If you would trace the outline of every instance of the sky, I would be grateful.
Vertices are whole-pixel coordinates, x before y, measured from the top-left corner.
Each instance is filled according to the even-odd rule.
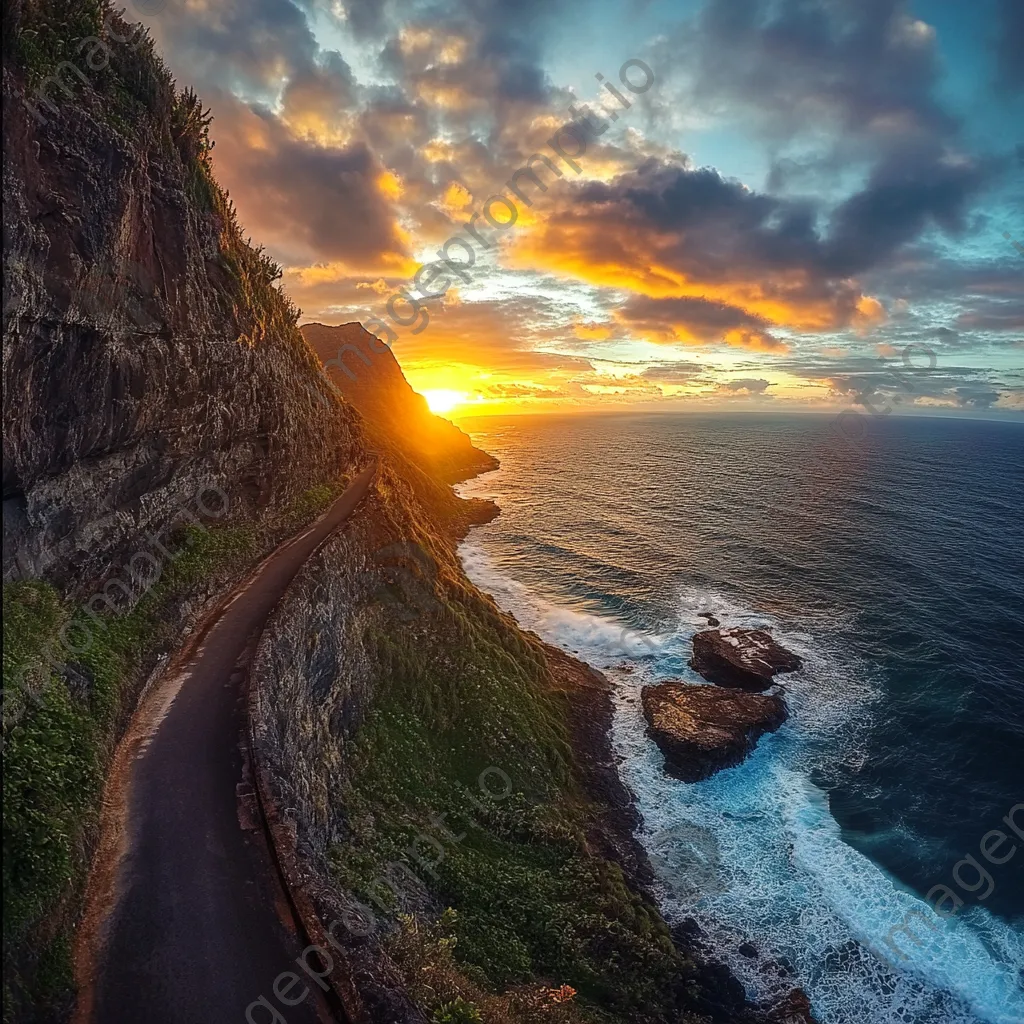
[[[180,87],[193,86],[213,112],[214,165],[246,231],[286,268],[281,284],[303,310],[303,320],[334,324],[358,320],[391,345],[412,384],[447,415],[642,408],[824,410],[864,403],[875,410],[996,416],[1024,416],[1024,4],[1018,0],[446,0],[136,0],[127,15],[146,22]]]

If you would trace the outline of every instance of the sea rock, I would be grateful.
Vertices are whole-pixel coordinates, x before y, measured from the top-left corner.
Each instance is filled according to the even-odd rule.
[[[763,733],[776,730],[787,718],[786,706],[780,697],[755,694],[744,694],[712,686],[671,682],[643,688],[641,696],[648,732],[665,755],[667,772],[685,781],[694,782],[709,777],[719,770],[741,763]]]
[[[767,690],[773,683],[773,678],[777,673],[793,671],[802,667],[802,659],[778,644],[767,630],[732,628],[728,629],[710,629],[697,632],[693,638],[693,655],[690,661],[691,667],[711,682],[725,686],[757,691]]]

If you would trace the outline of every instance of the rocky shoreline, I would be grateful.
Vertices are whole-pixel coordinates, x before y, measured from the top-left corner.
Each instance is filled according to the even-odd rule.
[[[612,696],[614,686],[603,673],[530,634],[541,644],[557,689],[569,703],[571,738],[581,784],[595,805],[596,813],[590,839],[602,854],[620,864],[630,884],[656,905],[652,884],[656,879],[647,854],[636,834],[643,821],[617,769],[611,735],[614,708]],[[809,1000],[802,990],[794,987],[780,1003],[767,1007],[750,1004],[739,981],[701,940],[699,928],[692,925],[672,927],[673,943],[695,961],[700,989],[707,994],[699,1010],[717,1024],[815,1024]],[[785,706],[781,698],[742,694],[723,690],[719,692],[739,706],[750,699],[769,703],[775,716],[781,715],[775,728],[785,719]],[[712,686],[705,687],[671,683],[664,685],[685,690],[719,690]]]

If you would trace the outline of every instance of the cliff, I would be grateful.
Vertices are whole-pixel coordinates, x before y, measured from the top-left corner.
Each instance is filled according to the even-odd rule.
[[[3,474],[5,579],[42,578],[81,592],[132,554],[139,536],[165,526],[204,490],[211,509],[226,497],[232,520],[251,519],[350,468],[360,443],[356,418],[328,384],[296,325],[297,311],[273,283],[280,268],[244,240],[229,201],[210,174],[207,118],[194,95],[177,91],[142,31],[95,5],[37,2],[5,4],[3,211],[5,273],[3,287]],[[67,93],[47,78],[59,55],[53,26],[76,16],[108,45],[108,66],[60,71]]]
[[[498,467],[496,458],[474,447],[466,434],[448,420],[431,413],[424,398],[409,385],[391,349],[355,322],[333,327],[316,323],[303,325],[301,332],[326,368],[330,377],[342,394],[362,415],[372,436],[377,443],[393,448],[407,456],[430,475],[445,483],[454,483]]]
[[[279,268],[244,239],[229,201],[211,175],[207,117],[194,94],[177,91],[141,26],[128,26],[106,4],[80,0],[13,0],[3,6],[3,227],[4,981],[5,1021],[61,1018],[70,1002],[69,944],[78,920],[85,872],[96,841],[97,809],[110,755],[146,682],[200,619],[265,552],[319,513],[366,455],[358,414],[333,389],[296,326],[298,312],[274,284]],[[103,48],[84,51],[79,40],[100,39]]]

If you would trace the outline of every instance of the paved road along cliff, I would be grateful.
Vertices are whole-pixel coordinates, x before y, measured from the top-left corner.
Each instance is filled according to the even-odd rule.
[[[294,967],[301,947],[261,829],[243,828],[236,788],[243,780],[245,705],[234,666],[304,562],[365,496],[375,471],[365,469],[318,522],[269,556],[204,629],[198,640],[147,698],[119,752],[108,793],[103,844],[91,884],[91,899],[78,950],[79,1024],[227,1024],[245,1021],[246,1007],[271,988],[275,976]],[[310,999],[285,1011],[288,1024],[333,1020],[328,1010]]]

